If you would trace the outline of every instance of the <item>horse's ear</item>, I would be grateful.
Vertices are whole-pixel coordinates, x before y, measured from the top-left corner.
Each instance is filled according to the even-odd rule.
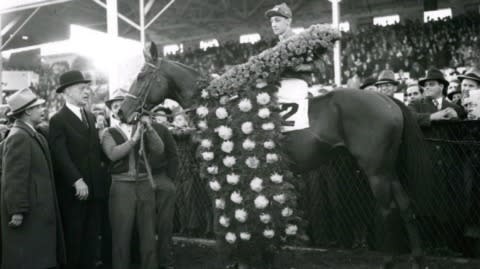
[[[152,63],[156,63],[158,59],[158,50],[156,44],[152,41],[153,42],[146,43],[145,46],[143,53],[144,53],[144,57],[146,62]]]

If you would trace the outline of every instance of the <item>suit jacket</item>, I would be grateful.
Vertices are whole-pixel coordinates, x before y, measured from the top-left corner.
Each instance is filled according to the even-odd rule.
[[[421,127],[428,127],[431,123],[430,119],[430,115],[440,110],[433,104],[432,98],[426,97],[421,99],[413,101],[408,105],[417,121]],[[459,119],[465,119],[467,116],[467,114],[463,107],[453,103],[449,101],[445,98],[443,98],[442,103],[441,110],[449,107],[455,109],[458,115]]]
[[[60,211],[58,206],[53,171],[49,148],[46,140],[43,136],[21,121],[16,121],[9,135],[3,143],[3,164],[1,194],[1,225],[3,246],[9,246],[2,249],[3,263],[3,268],[49,268],[65,262],[65,252],[62,228],[60,217]],[[11,216],[20,213],[24,215],[23,224],[18,228],[13,228],[8,226]]]
[[[95,127],[95,116],[86,110],[86,116],[89,127],[87,127],[68,107],[64,106],[50,119],[49,130],[49,143],[52,154],[56,178],[62,198],[69,199],[75,199],[75,191],[73,185],[78,179],[82,178],[89,188],[89,199],[102,199],[106,198],[107,190],[107,180],[105,177],[105,167],[97,130]]]

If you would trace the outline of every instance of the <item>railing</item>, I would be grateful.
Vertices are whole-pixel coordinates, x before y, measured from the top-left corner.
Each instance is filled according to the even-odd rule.
[[[431,214],[417,216],[425,248],[430,255],[453,256],[480,256],[480,121],[450,121],[433,124],[430,128],[423,129],[433,167],[433,174],[435,199],[431,201],[433,207]],[[375,211],[376,205],[365,176],[357,166],[354,159],[344,149],[339,149],[335,157],[315,171],[305,174],[297,186],[299,192],[300,206],[308,223],[307,230],[311,246],[318,247],[361,248],[378,249],[379,243],[383,238],[380,217]],[[212,206],[205,181],[199,177],[197,164],[195,160],[195,147],[187,135],[176,136],[180,150],[181,162],[180,176],[177,180],[177,209],[175,221],[176,233],[184,236],[213,238],[213,217]],[[401,252],[408,252],[408,242],[398,210],[388,220],[399,224],[396,234],[397,250]]]

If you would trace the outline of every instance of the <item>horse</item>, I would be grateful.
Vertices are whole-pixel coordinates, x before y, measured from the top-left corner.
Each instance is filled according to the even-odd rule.
[[[345,147],[351,153],[365,173],[382,217],[385,221],[392,212],[392,204],[399,208],[409,238],[412,255],[412,268],[423,268],[425,261],[414,210],[420,210],[420,199],[429,200],[428,165],[428,156],[424,155],[424,142],[420,128],[408,109],[403,103],[383,94],[352,89],[335,89],[325,95],[309,99],[309,114],[310,128],[285,133],[284,150],[292,161],[292,170],[297,171],[306,171],[314,169],[322,162],[330,158],[330,153],[337,147]],[[194,98],[197,88],[196,81],[202,77],[196,70],[183,64],[165,59],[159,59],[153,42],[145,52],[146,63],[129,90],[128,94],[118,114],[124,121],[131,122],[142,112],[168,98],[175,100],[184,108],[191,108],[194,103]],[[384,268],[393,267],[393,254],[388,256],[384,262]],[[391,243],[384,239],[384,248],[388,249]]]

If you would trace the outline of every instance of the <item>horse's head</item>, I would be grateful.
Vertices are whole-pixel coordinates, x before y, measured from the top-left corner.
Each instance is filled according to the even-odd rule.
[[[183,107],[190,105],[190,102],[196,88],[196,82],[199,77],[199,73],[193,69],[180,63],[158,58],[158,51],[155,44],[151,42],[144,49],[145,64],[130,88],[127,96],[119,111],[119,116],[124,122],[131,123],[143,109],[148,110],[154,106],[162,102],[168,97],[176,101]]]

